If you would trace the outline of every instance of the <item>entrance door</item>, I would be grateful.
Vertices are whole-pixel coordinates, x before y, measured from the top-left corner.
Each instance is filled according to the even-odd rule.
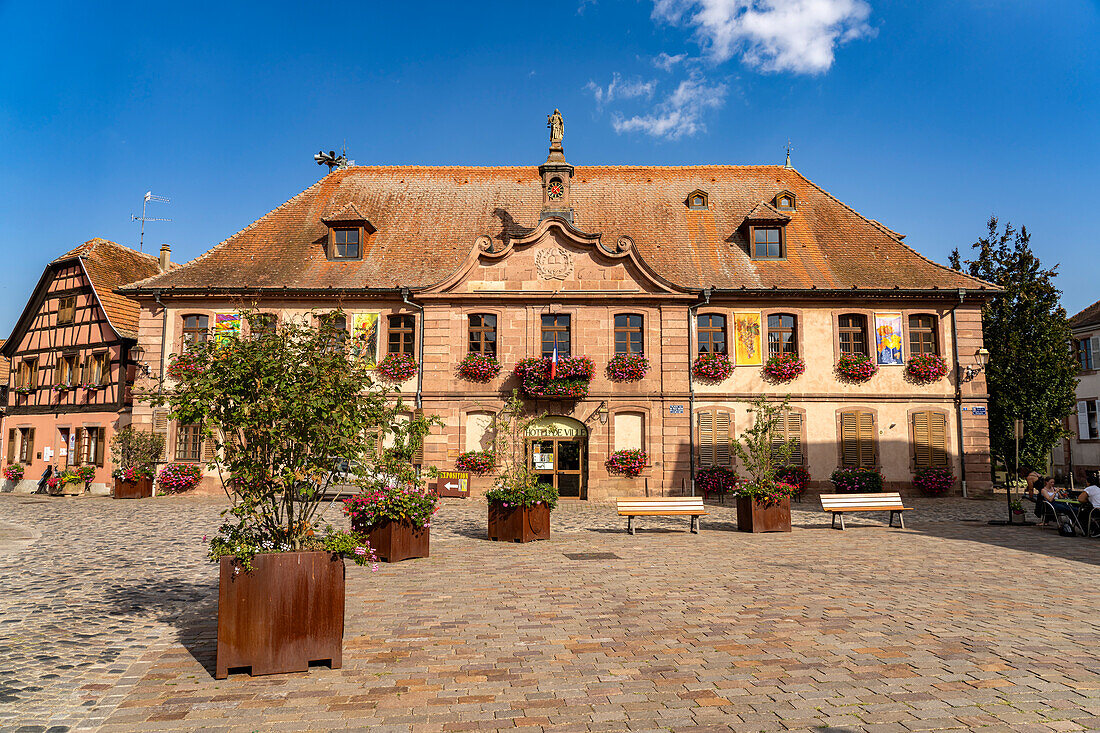
[[[553,484],[562,498],[585,498],[584,472],[585,458],[583,440],[573,437],[569,438],[533,438],[528,441],[528,453],[529,467],[539,478],[541,482]]]

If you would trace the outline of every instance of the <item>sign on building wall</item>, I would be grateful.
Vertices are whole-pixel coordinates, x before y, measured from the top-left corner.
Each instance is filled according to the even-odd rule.
[[[227,339],[239,336],[240,332],[241,317],[239,313],[235,312],[215,312],[214,335],[215,341],[220,343]]]
[[[532,422],[526,429],[526,436],[531,437],[583,437],[587,436],[587,430],[583,423],[570,418],[549,416]]]
[[[902,354],[902,313],[875,313],[875,325],[877,360],[878,365],[903,365]]]
[[[761,330],[761,316],[759,312],[734,312],[735,364],[739,366],[757,366],[762,365]]]
[[[377,364],[378,357],[380,312],[358,313],[353,315],[353,353],[357,356],[366,360],[368,364],[373,365]]]

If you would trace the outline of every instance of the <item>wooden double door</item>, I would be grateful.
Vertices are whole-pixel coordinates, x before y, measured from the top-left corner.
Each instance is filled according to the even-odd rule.
[[[555,486],[560,497],[586,499],[586,440],[578,437],[540,437],[528,439],[528,466],[531,471],[539,476],[541,481]]]

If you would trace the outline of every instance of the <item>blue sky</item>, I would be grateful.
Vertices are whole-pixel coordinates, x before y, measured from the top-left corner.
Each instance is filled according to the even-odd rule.
[[[10,331],[46,261],[96,235],[136,247],[141,198],[146,189],[171,198],[170,205],[151,205],[150,214],[174,219],[147,225],[146,250],[170,242],[175,260],[191,259],[314,182],[325,171],[312,162],[312,153],[345,145],[359,164],[539,164],[546,154],[545,115],[558,106],[566,117],[566,156],[575,164],[781,163],[790,137],[795,167],[859,211],[907,234],[910,246],[943,263],[953,247],[967,248],[983,231],[989,214],[1028,226],[1044,263],[1061,262],[1059,284],[1071,314],[1099,298],[1092,208],[1100,159],[1100,9],[1095,1],[970,0],[907,2],[864,0],[575,0],[557,3],[221,3],[67,4],[0,1],[0,206],[0,334]]]

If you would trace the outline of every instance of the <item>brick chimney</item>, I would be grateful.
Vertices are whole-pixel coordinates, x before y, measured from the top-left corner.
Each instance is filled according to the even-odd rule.
[[[170,247],[166,242],[160,246],[159,267],[160,272],[164,272],[168,270],[170,265]]]

